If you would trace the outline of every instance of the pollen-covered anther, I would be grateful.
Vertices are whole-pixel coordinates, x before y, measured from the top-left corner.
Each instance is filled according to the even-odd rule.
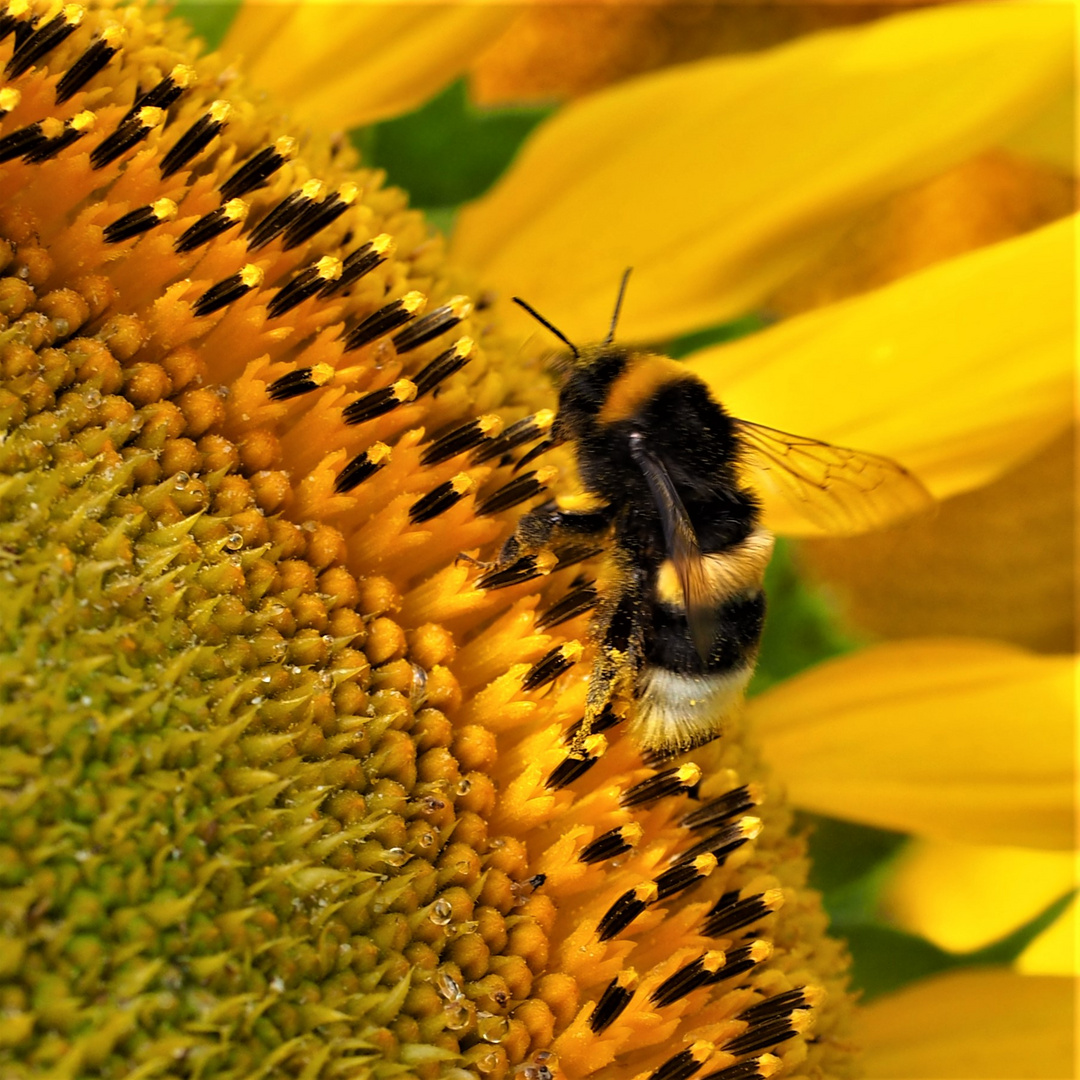
[[[298,148],[297,140],[290,136],[281,136],[270,146],[264,148],[237,168],[233,173],[219,188],[221,198],[226,201],[232,198],[241,197],[265,186],[268,181],[284,164],[295,156]]]
[[[240,199],[234,199],[205,215],[188,228],[175,242],[174,249],[178,254],[188,253],[209,242],[246,219],[250,209],[248,204]]]
[[[43,132],[46,136],[45,141],[26,154],[24,160],[31,164],[41,163],[56,156],[93,130],[96,123],[96,113],[85,109],[64,123],[60,132],[50,137],[43,128]]]
[[[503,512],[543,493],[551,482],[557,478],[559,471],[551,466],[540,470],[526,472],[516,477],[483,499],[477,508],[477,514],[481,516]]]
[[[305,182],[298,191],[291,192],[267,213],[252,229],[248,242],[248,250],[253,251],[263,247],[286,230],[295,221],[317,200],[321,198],[326,189],[325,183],[317,179],[312,179]]]
[[[550,430],[555,418],[555,413],[549,409],[543,409],[512,424],[498,437],[480,447],[474,454],[472,460],[474,464],[479,464],[508,453],[518,447],[542,437]]]
[[[396,351],[400,354],[413,350],[425,344],[456,326],[472,312],[472,303],[468,296],[454,296],[447,304],[440,306],[394,336],[392,340]]]
[[[613,1023],[625,1010],[631,1000],[639,982],[638,974],[632,967],[621,970],[607,985],[589,1018],[589,1028],[595,1034],[600,1034]]]
[[[625,929],[656,899],[657,887],[654,881],[649,880],[641,883],[621,895],[611,906],[598,923],[597,934],[601,942],[608,941]]]
[[[19,128],[0,138],[0,164],[25,156],[47,143],[50,136],[43,127],[43,122],[34,122],[23,127]]]
[[[523,679],[522,688],[526,691],[535,690],[552,682],[571,668],[582,657],[584,646],[576,640],[567,642],[551,650],[533,665]]]
[[[303,269],[271,299],[267,306],[267,318],[277,318],[287,313],[304,301],[320,292],[326,283],[340,279],[343,263],[334,256],[323,256],[314,264]]]
[[[700,807],[685,816],[680,823],[683,827],[694,830],[703,829],[723,822],[760,804],[763,798],[761,785],[753,783],[736,788]]]
[[[364,395],[354,401],[344,409],[342,414],[345,424],[355,425],[369,421],[390,411],[401,404],[414,400],[417,395],[416,384],[410,380],[403,378],[388,386]]]
[[[736,1019],[756,1024],[775,1017],[789,1015],[796,1010],[800,1010],[816,1008],[825,1000],[826,992],[822,986],[811,985],[793,989],[763,1000],[747,1008],[737,1015]]]
[[[118,24],[113,24],[104,28],[101,33],[66,71],[57,84],[55,101],[58,105],[64,103],[85,86],[95,75],[99,73],[120,50],[126,35],[126,29]]]
[[[177,203],[167,198],[161,198],[150,204],[138,208],[123,215],[104,229],[104,239],[106,243],[115,244],[134,237],[149,230],[157,225],[174,219],[178,211]]]
[[[334,221],[352,205],[359,196],[360,190],[354,182],[345,182],[333,193],[320,202],[310,202],[286,226],[282,244],[284,250],[289,250],[310,239]]]
[[[781,1058],[769,1053],[758,1056],[701,1076],[698,1080],[767,1080],[778,1072],[782,1064]]]
[[[77,4],[67,4],[51,19],[37,28],[17,45],[5,68],[5,75],[10,78],[18,78],[36,64],[74,32],[84,19],[86,13],[83,7]]]
[[[726,826],[673,858],[676,863],[689,861],[704,853],[712,853],[721,859],[744,844],[760,835],[762,824],[761,819],[751,816],[746,816]]]
[[[591,864],[616,858],[629,852],[638,844],[644,833],[643,827],[638,822],[632,822],[611,829],[597,837],[582,848],[578,855],[578,860],[586,864]]]
[[[730,1054],[740,1055],[773,1048],[798,1034],[804,1033],[810,1029],[813,1023],[813,1012],[809,1009],[800,1009],[786,1015],[770,1017],[750,1025],[747,1030],[724,1045],[722,1049]]]
[[[668,869],[656,877],[657,893],[656,902],[660,902],[680,893],[702,882],[715,870],[719,863],[717,857],[711,854],[704,854],[687,863],[680,863]]]
[[[90,160],[92,169],[99,170],[110,164],[146,137],[150,131],[163,124],[167,115],[165,108],[153,105],[146,105],[135,110],[119,124],[115,131],[108,135],[91,153]]]
[[[509,566],[496,569],[483,574],[476,583],[479,588],[493,590],[521,584],[539,577],[547,576],[559,566],[558,556],[551,551],[545,550],[538,553],[522,557]]]
[[[347,493],[369,478],[389,463],[391,455],[391,448],[382,442],[377,442],[366,450],[349,461],[336,478],[333,490],[339,494]]]
[[[705,937],[723,937],[728,936],[756,922],[780,909],[785,901],[782,890],[775,888],[740,899],[737,891],[726,893],[719,899],[707,915],[701,931]]]
[[[345,340],[345,351],[351,351],[366,345],[391,332],[411,319],[423,308],[427,301],[426,295],[418,291],[411,291],[400,298],[392,301],[368,316],[348,333]]]
[[[672,1056],[650,1074],[647,1080],[687,1080],[698,1072],[715,1050],[715,1045],[707,1040],[697,1040],[689,1047]]]
[[[248,263],[240,271],[215,284],[198,299],[193,306],[193,311],[196,316],[205,316],[217,311],[241,298],[249,292],[261,286],[264,279],[264,271],[258,265]]]
[[[727,961],[727,956],[723,950],[710,950],[682,967],[662,982],[650,995],[650,1002],[659,1007],[665,1007],[674,1003],[694,990],[709,983],[719,970],[723,969]]]
[[[223,131],[232,116],[233,108],[227,101],[219,100],[212,103],[207,112],[188,128],[160,163],[160,172],[163,179],[167,178],[182,168],[209,145],[211,141]]]
[[[620,796],[620,805],[629,808],[646,805],[668,796],[682,794],[692,791],[700,781],[702,775],[700,767],[691,762],[659,772],[633,786]]]
[[[384,233],[378,235],[349,254],[344,261],[342,273],[339,279],[327,283],[319,295],[324,298],[342,292],[383,263],[394,253],[395,245],[392,236]]]
[[[467,422],[436,438],[425,450],[421,457],[421,465],[438,464],[473,448],[486,439],[495,437],[502,430],[503,422],[499,415],[487,414]]]
[[[17,88],[8,86],[0,90],[0,117],[5,116],[18,106],[21,100],[21,91]]]
[[[419,524],[430,520],[447,511],[473,490],[475,482],[467,473],[459,473],[450,480],[441,484],[413,504],[409,512],[409,519],[412,524]]]
[[[582,747],[571,752],[552,772],[545,782],[545,789],[558,790],[577,780],[596,764],[606,751],[608,744],[605,736],[594,734],[585,739]]]
[[[334,378],[335,370],[331,364],[322,363],[309,367],[303,367],[287,373],[270,384],[267,389],[268,396],[275,401],[284,401],[313,391],[329,383]]]

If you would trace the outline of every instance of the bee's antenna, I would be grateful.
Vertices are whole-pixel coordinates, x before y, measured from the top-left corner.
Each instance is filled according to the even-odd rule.
[[[628,282],[629,277],[632,271],[633,267],[628,267],[624,272],[621,281],[613,313],[609,332],[603,343],[605,345],[610,345],[614,340],[616,328]]]
[[[515,296],[512,300],[525,310],[542,325],[555,335],[560,340],[569,347],[573,355],[576,360],[580,359],[580,354],[578,349],[564,334],[526,302],[522,299]]]

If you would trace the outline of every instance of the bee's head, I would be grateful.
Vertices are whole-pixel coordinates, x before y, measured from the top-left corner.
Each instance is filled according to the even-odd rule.
[[[579,347],[552,323],[519,297],[513,297],[514,301],[567,346],[569,352],[560,352],[548,365],[559,386],[562,398],[568,395],[580,399],[576,404],[585,405],[588,399],[596,397],[596,409],[600,406],[607,388],[621,371],[631,350],[613,345],[616,328],[631,269],[627,268],[623,275],[607,336],[599,344]]]

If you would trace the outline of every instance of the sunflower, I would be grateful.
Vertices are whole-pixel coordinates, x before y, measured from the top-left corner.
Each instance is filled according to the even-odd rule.
[[[596,337],[622,266],[640,268],[621,334],[655,342],[711,327],[765,302],[831,255],[874,205],[1006,140],[1046,142],[1042,116],[1068,88],[1070,39],[1054,9],[968,7],[908,15],[752,56],[673,67],[573,103],[537,132],[500,184],[460,216],[450,250],[373,170],[356,170],[347,146],[294,125],[243,81],[274,88],[302,120],[349,127],[419,103],[508,24],[507,10],[381,7],[245,10],[218,58],[201,58],[180,27],[136,6],[43,9],[11,0],[3,14],[2,250],[3,476],[3,1003],[0,1058],[10,1076],[646,1076],[660,1078],[848,1075],[861,1040],[878,1075],[917,1075],[888,1038],[941,1076],[965,1030],[939,1017],[942,992],[1031,1024],[1007,1060],[1051,1076],[1061,1059],[1060,985],[1003,972],[964,972],[878,1000],[852,1035],[841,946],[829,939],[782,793],[758,760],[754,731],[794,801],[812,810],[944,839],[1062,847],[1071,843],[1063,752],[1066,660],[976,641],[881,644],[779,684],[752,701],[747,724],[695,756],[689,773],[656,774],[616,732],[586,777],[564,741],[584,698],[590,552],[561,552],[493,582],[457,555],[492,550],[512,528],[517,506],[569,485],[556,458],[525,481],[506,465],[551,422],[540,352],[506,311],[509,292],[522,292],[572,336]],[[944,499],[983,489],[1046,447],[1068,425],[1068,224],[1051,224],[689,359],[740,415],[897,457]],[[687,819],[691,795],[707,806],[707,859],[679,862],[702,817]],[[342,43],[311,63],[306,44]],[[1016,739],[1021,711],[1039,737]],[[992,1032],[977,1047],[1000,1061]]]

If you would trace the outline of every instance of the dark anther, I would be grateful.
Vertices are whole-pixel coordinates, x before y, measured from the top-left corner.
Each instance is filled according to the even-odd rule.
[[[320,292],[327,279],[319,263],[306,267],[298,273],[283,287],[277,292],[267,305],[267,318],[277,318],[289,312],[305,300]]]
[[[524,583],[542,575],[544,571],[540,568],[537,556],[529,555],[518,560],[509,566],[493,570],[481,576],[476,583],[479,588],[491,590],[508,587]]]
[[[150,112],[139,111],[129,119],[124,119],[116,129],[94,148],[90,157],[91,167],[96,170],[107,166],[142,140],[162,118],[156,107],[147,106]]]
[[[65,40],[78,27],[83,17],[83,12],[72,5],[68,5],[58,14],[18,43],[5,68],[5,75],[9,78],[18,78]]]
[[[93,115],[85,112],[67,121],[60,135],[46,141],[25,155],[24,160],[30,164],[38,164],[53,158],[87,134],[93,128]]]
[[[531,691],[544,686],[554,681],[561,675],[572,668],[578,657],[579,650],[569,650],[563,645],[552,649],[533,665],[524,677],[522,686],[525,691]]]
[[[690,792],[699,783],[701,776],[700,768],[693,764],[689,764],[663,770],[631,787],[620,796],[620,805],[629,808],[645,805],[666,797]]]
[[[597,928],[598,937],[601,942],[609,940],[626,928],[646,909],[654,894],[655,886],[650,882],[627,891],[616,900],[601,919]]]
[[[588,1021],[591,1031],[595,1034],[599,1034],[612,1024],[623,1012],[631,1000],[636,986],[637,978],[627,978],[625,973],[621,973],[606,986]]]
[[[794,1036],[797,1032],[790,1024],[787,1018],[774,1018],[757,1027],[752,1027],[722,1046],[724,1050],[736,1056],[774,1048],[780,1043]]]
[[[680,863],[689,862],[703,854],[709,853],[722,860],[733,851],[747,842],[757,833],[745,823],[756,820],[744,818],[725,827],[678,855],[675,860]]]
[[[272,401],[284,401],[314,391],[324,384],[312,378],[313,372],[312,367],[303,367],[289,372],[275,380],[267,388],[268,395]]]
[[[224,101],[213,102],[207,113],[198,119],[180,138],[160,162],[160,172],[163,179],[167,178],[182,168],[207,146],[227,125],[232,108]]]
[[[545,630],[559,625],[594,608],[599,597],[593,580],[586,580],[576,585],[537,619],[537,629]]]
[[[542,493],[546,490],[545,484],[537,480],[537,472],[531,471],[510,481],[483,499],[477,508],[478,517],[502,512]]]
[[[102,36],[95,40],[67,70],[57,84],[55,101],[58,105],[66,102],[87,84],[96,74],[100,72],[119,51],[119,45],[111,43],[110,36]]]
[[[719,824],[733,817],[744,813],[757,805],[758,800],[747,785],[735,789],[695,810],[684,817],[680,823],[683,827],[694,830],[706,828]]]
[[[240,200],[234,200],[205,215],[188,228],[175,242],[174,249],[178,254],[187,253],[211,241],[242,221],[247,209]]]
[[[441,383],[465,366],[471,358],[472,342],[470,338],[462,338],[453,346],[440,354],[422,369],[414,378],[417,388],[417,397],[422,396],[437,388]]]
[[[292,139],[280,139],[272,146],[266,147],[238,167],[219,189],[223,201],[243,196],[264,187],[269,179],[288,159],[288,152],[291,148]]]
[[[565,758],[552,772],[545,782],[545,788],[552,790],[560,790],[577,780],[592,768],[599,761],[599,756],[572,753]]]
[[[408,380],[402,379],[389,386],[367,393],[346,406],[343,412],[343,421],[349,425],[355,425],[369,421],[390,411],[405,402],[415,399],[415,385]]]
[[[123,215],[104,229],[104,241],[110,244],[118,243],[141,234],[168,219],[175,211],[175,205],[168,200],[164,206],[160,200],[152,204],[142,206]]]
[[[677,1053],[663,1063],[649,1075],[648,1080],[687,1080],[702,1067],[704,1059],[699,1059],[691,1047]]]
[[[286,227],[283,242],[283,250],[290,250],[311,238],[338,218],[355,200],[357,192],[354,185],[348,184],[341,189],[331,194],[320,202],[309,202],[301,211]]]
[[[632,845],[627,840],[626,831],[630,826],[619,826],[604,833],[587,844],[579,853],[578,860],[586,864],[592,864],[618,857],[632,850]]]
[[[302,189],[286,196],[261,219],[252,230],[248,242],[248,250],[253,251],[265,246],[289,226],[313,200],[312,196]]]
[[[241,298],[262,282],[262,272],[257,267],[251,266],[226,278],[212,286],[194,304],[193,309],[195,316],[205,316],[217,311]]]
[[[467,487],[452,480],[441,484],[413,504],[408,513],[411,524],[418,524],[428,521],[450,509],[468,493]]]
[[[610,703],[606,703],[600,714],[593,722],[591,729],[591,734],[601,733],[615,726],[624,720],[625,716],[618,714]],[[584,722],[583,718],[574,723],[567,731],[564,737],[564,742],[572,744]]]
[[[472,460],[474,464],[479,464],[500,456],[525,443],[531,442],[545,434],[550,427],[552,413],[544,411],[524,418],[512,424],[499,436],[478,449],[473,455]]]
[[[381,234],[348,255],[343,263],[341,276],[335,281],[327,282],[320,294],[323,298],[342,292],[377,267],[387,259],[392,249],[392,239],[386,234]]]
[[[775,910],[765,894],[756,894],[740,899],[737,891],[724,894],[709,912],[702,927],[702,935],[710,937],[727,937],[744,928],[758,921]]]
[[[120,122],[120,127],[133,120],[142,109],[150,107],[166,110],[177,101],[194,80],[195,71],[184,65],[177,65],[170,73],[143,94],[137,94],[132,105]]]
[[[435,440],[426,448],[421,458],[421,464],[426,466],[440,463],[471,449],[485,439],[485,429],[490,427],[480,417],[453,429]]]
[[[388,464],[391,450],[384,443],[376,443],[367,450],[350,460],[335,480],[334,491],[339,494],[347,493],[362,483]]]
[[[805,993],[805,987],[799,987],[763,1000],[739,1013],[736,1018],[752,1024],[761,1023],[768,1019],[781,1016],[785,1017],[795,1010],[808,1007],[808,1003]]]
[[[455,297],[454,299],[431,312],[394,336],[393,341],[396,352],[402,354],[417,348],[439,336],[460,323],[469,312],[471,306],[466,297]]]
[[[42,133],[42,126],[40,122],[35,122],[12,132],[0,139],[0,163],[10,161],[33,152],[49,142],[48,138]]]
[[[423,302],[423,297],[418,293],[410,293],[403,297],[390,302],[367,317],[349,332],[345,341],[345,351],[351,351],[370,343],[387,334],[410,320]]]

